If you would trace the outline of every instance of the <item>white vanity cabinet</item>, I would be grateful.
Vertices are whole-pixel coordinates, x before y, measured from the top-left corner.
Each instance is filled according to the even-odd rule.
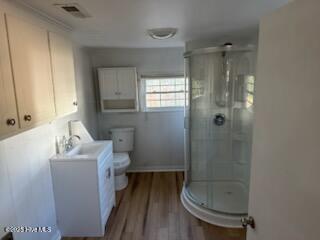
[[[138,100],[137,81],[137,77],[136,68],[132,67],[117,67],[115,68],[98,68],[98,75],[100,92],[101,108],[102,112],[133,112],[138,110]]]
[[[91,237],[104,236],[106,223],[108,218],[115,203],[114,175],[113,164],[112,141],[99,141],[81,145],[78,149],[71,150],[70,154],[65,156],[56,156],[50,159],[51,172],[52,176],[54,196],[56,207],[57,220],[58,226],[62,236],[73,237]],[[71,152],[76,151],[76,153]]]

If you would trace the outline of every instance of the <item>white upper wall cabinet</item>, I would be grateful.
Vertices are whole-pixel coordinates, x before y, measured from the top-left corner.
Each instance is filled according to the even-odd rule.
[[[136,68],[132,67],[128,67],[126,68],[99,68],[98,73],[100,93],[101,107],[102,112],[132,112],[138,110],[138,105],[137,82],[137,77]]]
[[[11,55],[12,69],[15,87],[20,123],[22,128],[29,127],[52,120],[55,116],[54,94],[53,89],[48,37],[47,30],[10,15],[6,15],[7,30],[8,34],[10,51]]]
[[[1,16],[0,19],[0,135],[6,134],[13,131],[17,130],[19,127],[18,117],[15,97],[13,81],[10,63],[10,59],[8,45],[7,36],[4,18],[4,14],[0,12]]]
[[[77,111],[77,102],[75,82],[74,57],[73,59],[73,47],[71,41],[60,35],[49,31],[49,38],[51,58],[53,80],[55,99],[56,112],[57,116],[61,116],[72,113]]]

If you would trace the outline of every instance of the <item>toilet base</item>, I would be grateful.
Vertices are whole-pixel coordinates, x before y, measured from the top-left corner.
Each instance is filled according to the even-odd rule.
[[[124,174],[116,176],[115,177],[115,190],[118,191],[119,191],[127,187],[128,183],[128,178],[125,173]]]

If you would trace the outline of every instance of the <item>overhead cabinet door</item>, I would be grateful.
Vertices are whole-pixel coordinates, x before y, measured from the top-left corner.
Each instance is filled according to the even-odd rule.
[[[5,26],[4,15],[0,13],[1,14],[0,21],[0,136],[14,131],[19,128],[15,97],[14,88],[11,70],[9,53],[7,37]]]
[[[19,19],[8,15],[6,15],[7,25],[13,72],[20,121],[21,123],[21,127],[28,127],[54,119],[55,111],[53,89],[51,74],[50,57],[47,30]]]
[[[101,98],[107,100],[114,100],[119,98],[118,88],[117,75],[117,70],[113,68],[100,68],[102,69],[98,69],[98,73],[100,90]]]
[[[52,68],[53,80],[55,97],[55,101],[56,111],[58,116],[62,116],[77,111],[77,104],[75,82],[75,76],[74,65],[73,50],[72,43],[68,40],[62,36],[55,33],[50,32],[49,35],[50,48]]]
[[[136,98],[136,72],[135,68],[119,68],[117,72],[118,86],[119,86],[118,90],[120,99],[131,99],[131,100]]]

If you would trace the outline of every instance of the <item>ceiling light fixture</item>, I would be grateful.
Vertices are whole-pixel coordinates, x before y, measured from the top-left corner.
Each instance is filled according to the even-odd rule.
[[[162,40],[174,37],[176,34],[178,30],[177,28],[155,28],[153,29],[148,29],[147,31],[148,35],[154,39],[161,40]]]

